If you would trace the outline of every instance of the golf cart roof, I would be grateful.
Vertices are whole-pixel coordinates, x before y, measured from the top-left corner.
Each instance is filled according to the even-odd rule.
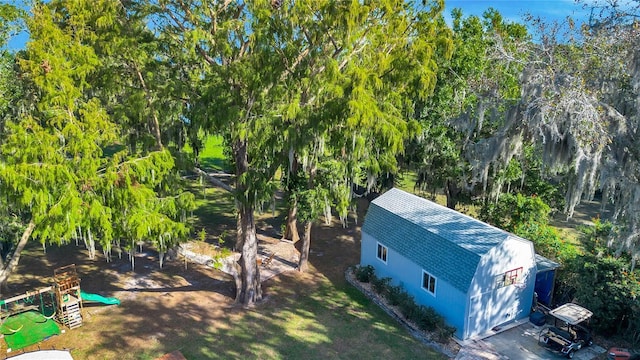
[[[53,360],[73,360],[73,359],[69,351],[65,350],[39,350],[41,351],[36,351],[24,353],[10,358],[8,359],[15,360],[40,360],[44,359]]]
[[[565,322],[570,325],[576,325],[590,319],[593,313],[587,309],[573,303],[568,303],[550,311],[550,314],[554,317],[560,320]]]

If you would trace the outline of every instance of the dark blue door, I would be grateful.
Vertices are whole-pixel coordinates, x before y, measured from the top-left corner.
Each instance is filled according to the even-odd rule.
[[[540,272],[536,274],[535,291],[538,296],[538,302],[539,302],[547,306],[551,306],[552,294],[554,286],[555,274],[555,270],[550,270],[548,271]]]

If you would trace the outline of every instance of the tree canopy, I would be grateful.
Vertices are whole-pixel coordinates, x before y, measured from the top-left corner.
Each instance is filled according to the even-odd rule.
[[[189,235],[189,227],[185,212],[193,206],[193,196],[175,187],[175,163],[170,151],[161,149],[132,152],[120,146],[127,129],[122,128],[115,118],[108,101],[123,95],[105,87],[96,88],[102,75],[113,70],[110,54],[99,53],[116,41],[114,35],[124,24],[118,22],[121,9],[113,2],[53,1],[45,4],[34,4],[31,17],[26,20],[31,37],[24,52],[18,55],[18,75],[29,95],[21,101],[34,101],[36,106],[26,112],[14,112],[6,120],[5,136],[0,147],[0,184],[9,204],[27,225],[10,259],[0,274],[0,280],[4,282],[19,260],[20,252],[32,236],[44,245],[65,243],[73,239],[84,239],[91,257],[95,252],[96,244],[100,244],[108,260],[114,245],[134,252],[136,241],[152,241],[161,252]]]
[[[442,2],[433,2],[431,10],[415,13],[409,4],[401,1],[383,1],[371,3],[320,1],[272,2],[265,1],[206,4],[177,1],[161,1],[156,4],[157,30],[168,44],[166,56],[180,60],[177,65],[189,79],[185,116],[196,126],[208,133],[225,133],[235,170],[236,181],[235,192],[239,221],[237,248],[242,249],[242,288],[239,292],[240,301],[249,304],[260,299],[259,270],[255,264],[257,250],[253,212],[259,202],[270,198],[276,170],[283,165],[290,173],[294,159],[311,175],[326,156],[339,155],[346,164],[341,184],[334,184],[335,193],[349,198],[336,202],[343,217],[351,196],[350,188],[354,181],[354,168],[366,160],[366,172],[373,176],[386,171],[395,163],[395,154],[402,150],[404,135],[409,129],[405,94],[411,92],[424,97],[434,87],[435,63],[432,58],[438,39],[437,29]],[[304,199],[320,199],[316,191],[326,191],[325,184],[309,182]],[[306,207],[315,208],[318,201],[308,201]],[[402,55],[411,51],[412,57]]]
[[[112,248],[133,252],[138,242],[149,241],[162,253],[191,235],[187,213],[193,208],[193,195],[183,190],[181,176],[194,168],[204,135],[222,135],[235,175],[234,194],[238,219],[236,248],[243,254],[237,269],[238,301],[248,305],[261,299],[254,213],[281,186],[287,189],[292,214],[305,224],[302,267],[309,247],[311,224],[322,215],[328,222],[334,210],[344,223],[358,185],[367,191],[380,190],[383,179],[393,179],[403,165],[419,174],[417,186],[434,192],[443,188],[451,208],[464,196],[480,200],[488,220],[520,234],[542,234],[556,244],[545,223],[534,223],[528,209],[539,215],[548,211],[543,201],[571,217],[577,204],[601,191],[604,204],[613,204],[614,210],[608,245],[614,256],[629,256],[632,272],[640,255],[640,95],[640,42],[637,7],[607,7],[580,30],[569,20],[571,35],[559,37],[557,28],[536,20],[528,27],[507,20],[491,8],[480,18],[454,10],[451,29],[443,22],[443,1],[237,1],[205,2],[186,0],[95,1],[59,0],[33,3],[27,15],[11,5],[0,5],[0,49],[23,18],[31,36],[25,50],[12,54],[3,50],[0,61],[0,185],[3,195],[2,231],[20,232],[0,276],[2,282],[19,259],[20,251],[31,237],[45,245],[84,240],[92,257],[99,246],[109,260]],[[184,151],[188,142],[195,154]],[[528,31],[539,24],[540,33]]]

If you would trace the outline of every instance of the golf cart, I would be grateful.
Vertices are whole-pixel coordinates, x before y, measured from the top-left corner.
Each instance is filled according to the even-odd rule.
[[[571,359],[576,351],[593,343],[590,330],[585,326],[592,315],[592,312],[576,304],[568,303],[548,312],[554,319],[554,325],[545,327],[540,331],[539,338],[539,342],[551,350],[566,356]]]

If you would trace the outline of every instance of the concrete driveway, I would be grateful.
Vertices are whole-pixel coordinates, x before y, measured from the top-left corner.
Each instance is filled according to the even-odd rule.
[[[542,327],[533,325],[532,323],[527,321],[519,325],[487,337],[481,340],[477,340],[471,341],[464,345],[455,360],[553,360],[562,359],[562,356],[553,352],[549,351],[546,347],[539,345],[538,340],[539,333]],[[574,359],[581,360],[590,360],[607,350],[595,344],[590,347],[584,348],[575,353]]]

